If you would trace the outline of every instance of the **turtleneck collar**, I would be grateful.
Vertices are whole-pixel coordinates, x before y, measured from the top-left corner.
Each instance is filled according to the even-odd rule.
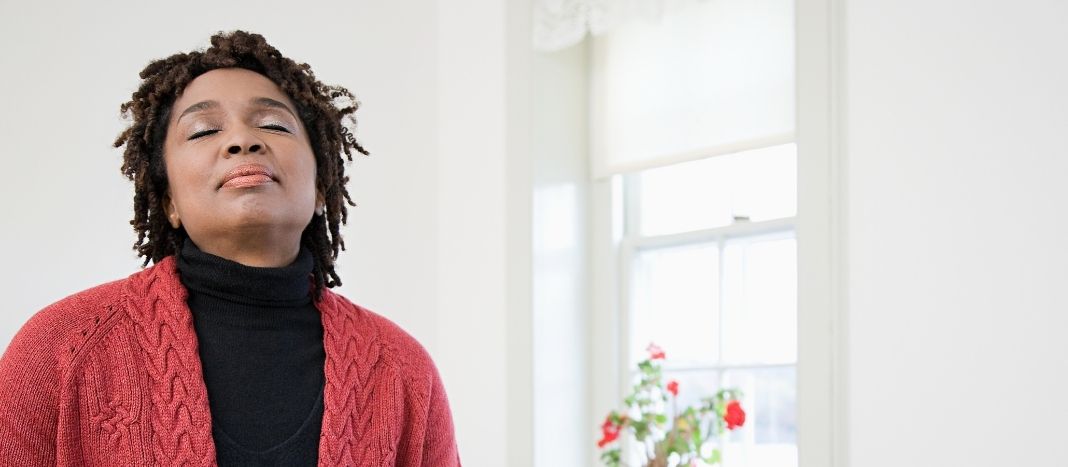
[[[191,240],[186,238],[177,257],[177,265],[182,283],[189,289],[231,301],[260,306],[282,307],[303,305],[310,302],[312,282],[311,275],[314,265],[314,257],[308,248],[302,244],[296,259],[289,265],[281,267],[252,267],[202,251]]]

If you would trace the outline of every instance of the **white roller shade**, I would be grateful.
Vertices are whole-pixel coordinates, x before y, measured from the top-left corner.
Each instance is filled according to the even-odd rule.
[[[607,33],[593,38],[591,64],[591,170],[595,178],[719,154],[792,142],[794,125],[794,25],[792,0],[708,0],[697,2],[677,2],[657,21],[634,19],[617,25]]]

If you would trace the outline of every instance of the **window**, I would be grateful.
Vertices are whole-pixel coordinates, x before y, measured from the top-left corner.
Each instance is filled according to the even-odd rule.
[[[609,182],[611,195],[601,197],[595,210],[607,213],[612,227],[598,237],[614,275],[614,297],[600,300],[616,316],[615,337],[595,337],[594,342],[618,342],[618,394],[627,392],[636,362],[644,358],[646,345],[653,341],[668,351],[664,377],[680,381],[680,406],[691,404],[725,386],[741,388],[749,417],[744,430],[732,432],[723,454],[726,467],[798,466],[797,435],[797,155],[794,132],[794,9],[793,0],[709,0],[673,3],[656,21],[633,20],[594,40],[591,49],[591,172],[595,181]],[[594,387],[594,395],[608,394]]]
[[[691,405],[725,385],[742,389],[749,414],[747,429],[733,433],[725,450],[726,467],[797,465],[796,396],[797,331],[796,316],[796,243],[794,225],[796,198],[796,157],[793,143],[698,160],[616,177],[615,201],[621,206],[623,232],[619,255],[624,288],[622,295],[628,373],[645,355],[645,345],[654,341],[667,349],[670,358],[665,362],[665,378],[680,381],[680,406]]]

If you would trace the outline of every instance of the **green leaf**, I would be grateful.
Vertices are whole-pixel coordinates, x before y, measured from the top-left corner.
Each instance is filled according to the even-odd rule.
[[[718,448],[714,448],[711,453],[709,457],[705,459],[705,462],[711,465],[719,464],[721,461],[721,456],[720,452]]]
[[[613,467],[618,467],[621,462],[621,450],[618,448],[614,448],[608,450],[601,453],[600,459],[607,465]]]

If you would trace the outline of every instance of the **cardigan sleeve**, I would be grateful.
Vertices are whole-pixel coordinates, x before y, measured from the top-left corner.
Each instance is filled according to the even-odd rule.
[[[35,466],[55,465],[60,383],[62,362],[59,357],[66,346],[61,339],[57,339],[57,317],[54,309],[47,308],[32,316],[17,332],[0,358],[0,465]]]
[[[429,405],[422,463],[423,466],[461,467],[461,464],[456,443],[452,416],[444,386],[436,368],[431,363],[432,384],[430,394]]]
[[[355,315],[368,320],[365,324],[354,328],[361,330],[373,330],[387,360],[406,382],[401,384],[410,389],[404,397],[409,398],[406,404],[409,418],[403,422],[402,430],[404,439],[400,441],[401,458],[397,461],[397,466],[414,467],[462,467],[456,442],[452,413],[441,376],[430,354],[415,338],[391,321],[363,307],[352,305],[359,312]]]

